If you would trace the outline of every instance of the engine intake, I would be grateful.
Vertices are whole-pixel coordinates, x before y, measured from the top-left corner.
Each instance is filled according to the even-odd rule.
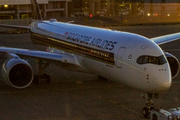
[[[26,88],[27,87],[32,83],[33,79],[33,72],[31,67],[28,62],[22,59],[18,58],[13,58],[11,59],[10,59],[4,62],[3,66],[2,67],[1,74],[3,78],[3,82],[4,80],[9,86],[20,89],[22,88]]]
[[[179,61],[176,57],[169,53],[165,52],[165,55],[169,63],[171,71],[172,76],[172,80],[173,79],[178,75],[180,67]]]

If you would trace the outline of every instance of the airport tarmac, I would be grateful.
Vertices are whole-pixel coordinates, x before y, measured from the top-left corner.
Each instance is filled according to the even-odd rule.
[[[43,83],[39,85],[32,85],[26,89],[20,90],[9,88],[4,82],[0,82],[0,120],[145,120],[143,117],[141,112],[146,102],[141,96],[141,92],[131,88],[122,84],[118,84],[111,81],[106,81],[98,80],[97,76],[95,75],[86,74],[73,72],[59,68],[54,65],[50,65],[46,72],[50,74],[52,81],[50,85]],[[179,32],[180,30],[180,25],[157,25],[153,26],[123,26],[111,28],[113,29],[127,31],[140,34],[149,37],[149,38],[172,33]],[[158,99],[153,99],[155,102],[155,108],[160,108],[162,105],[162,108],[167,109],[180,106],[180,75],[178,75],[171,87],[167,92],[162,93]],[[37,46],[32,44],[30,40],[30,35],[27,33],[23,34],[0,34],[0,46],[15,47],[31,49],[36,49],[45,50],[45,47]],[[162,48],[167,51],[173,54],[180,60],[180,50],[179,52],[180,41],[176,41],[167,45],[163,45]],[[30,59],[29,61],[34,68],[36,64],[34,60]]]

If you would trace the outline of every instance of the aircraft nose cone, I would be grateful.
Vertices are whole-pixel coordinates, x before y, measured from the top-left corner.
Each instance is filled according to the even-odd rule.
[[[164,91],[168,90],[171,86],[172,82],[169,80],[164,80],[164,84],[162,84],[160,88],[162,88],[162,91]]]
[[[150,93],[160,93],[166,91],[171,87],[172,81],[171,72],[168,64],[165,64],[161,66],[158,66],[158,69],[154,69],[154,71],[149,72],[148,87],[149,88],[147,92]]]
[[[158,77],[156,84],[157,92],[161,92],[166,91],[171,87],[172,82],[171,73],[169,69],[166,70],[168,71],[161,71],[158,76],[157,79]]]
[[[155,80],[151,85],[149,88],[149,91],[147,92],[152,93],[150,92],[156,93],[160,93],[166,91],[170,88],[172,83],[170,79],[153,79]]]

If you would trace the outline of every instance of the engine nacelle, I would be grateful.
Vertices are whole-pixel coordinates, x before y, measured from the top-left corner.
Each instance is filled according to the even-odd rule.
[[[180,67],[179,61],[176,57],[169,53],[165,52],[165,55],[169,63],[171,71],[172,76],[172,80],[173,79],[178,75]]]
[[[26,88],[27,87],[32,83],[33,79],[34,76],[33,71],[29,63],[26,61],[22,59],[18,58],[12,58],[10,59],[9,59],[3,63],[1,71],[1,75],[3,79],[3,81],[7,83],[9,86],[20,89],[22,88]]]

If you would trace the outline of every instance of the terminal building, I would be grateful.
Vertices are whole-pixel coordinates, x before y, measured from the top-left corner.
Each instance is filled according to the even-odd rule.
[[[106,14],[104,15],[118,16],[120,14],[121,10],[121,9],[127,7],[125,8],[129,9],[131,15],[135,15],[137,14],[137,10],[138,6],[144,2],[144,0],[127,0],[129,1],[125,0],[71,0],[73,1],[74,9],[83,9],[83,11],[88,11],[89,13],[90,14],[95,15],[99,13]]]
[[[173,16],[180,16],[180,0],[144,0],[144,7],[145,15],[150,16],[170,16],[168,17]]]
[[[0,19],[20,19],[27,18],[31,17],[31,5],[30,0],[0,0]],[[40,7],[42,14],[43,18],[52,17],[66,16],[67,18],[70,14],[70,10],[71,0],[38,0],[39,5],[40,3]]]
[[[38,0],[42,14],[43,18],[56,18],[61,17],[63,16],[68,17],[72,15],[72,13],[79,11],[83,11],[83,12],[93,16],[98,14],[111,16],[115,16],[119,15],[121,7],[126,6],[130,9],[131,13],[130,11],[131,14],[136,14],[137,4],[138,3],[144,1],[142,0],[128,0],[128,2],[124,2],[124,0]],[[20,19],[27,18],[31,17],[31,9],[30,0],[0,0],[0,19]]]
[[[179,15],[180,17],[180,0],[127,0],[75,0],[38,0],[42,14],[42,15],[44,19],[64,17],[68,17],[73,15],[73,13],[75,14],[79,14],[83,13],[84,16],[84,14],[93,16],[99,14],[97,15],[106,16],[111,16],[130,15],[138,15],[137,11],[140,7],[144,9],[140,11],[142,11],[144,16],[145,15],[150,16],[163,15],[170,16],[175,15]],[[31,5],[30,0],[0,0],[0,19],[20,19],[27,18],[31,17]]]

